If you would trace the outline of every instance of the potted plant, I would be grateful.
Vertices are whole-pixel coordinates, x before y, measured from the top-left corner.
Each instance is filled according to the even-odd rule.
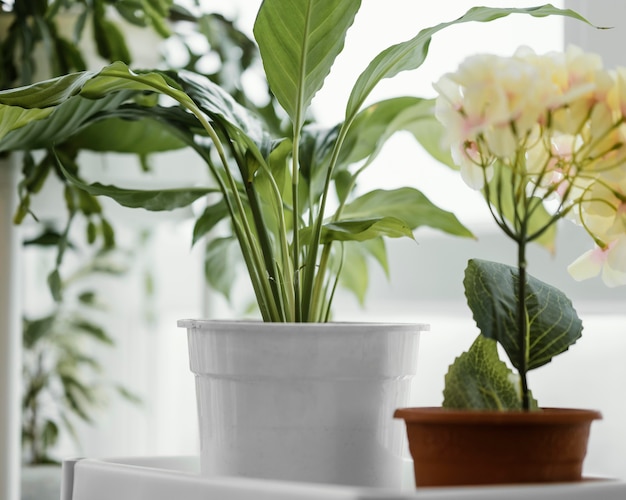
[[[237,104],[222,88],[189,72],[133,71],[119,62],[95,72],[78,73],[26,88],[0,94],[0,151],[46,145],[73,134],[86,145],[98,129],[101,141],[114,125],[118,131],[144,126],[143,117],[192,147],[209,166],[215,185],[154,191],[122,188],[83,181],[76,168],[59,158],[59,167],[72,184],[93,195],[107,195],[126,206],[161,211],[183,206],[210,195],[207,208],[197,222],[193,239],[204,237],[223,220],[228,221],[229,239],[237,240],[264,323],[220,323],[189,320],[179,323],[189,329],[191,369],[198,372],[199,414],[214,416],[209,426],[201,428],[204,473],[239,474],[378,486],[398,486],[402,448],[397,428],[388,422],[393,405],[406,398],[420,326],[380,325],[376,333],[374,325],[329,323],[333,298],[344,268],[368,255],[386,264],[383,237],[413,237],[413,229],[425,224],[455,235],[471,236],[453,215],[437,208],[413,187],[357,194],[356,182],[388,137],[398,130],[409,129],[418,135],[435,124],[430,101],[412,97],[392,98],[364,108],[367,97],[379,81],[422,65],[433,34],[449,26],[470,21],[488,21],[514,13],[542,16],[554,14],[583,19],[573,12],[548,6],[526,9],[474,8],[457,20],[422,30],[412,39],[382,51],[359,76],[347,103],[345,121],[326,131],[307,121],[309,105],[327,76],[359,8],[359,2],[330,1],[322,3],[265,0],[258,13],[254,31],[270,87],[288,117],[292,128],[284,137],[271,136],[251,111]],[[276,407],[290,414],[287,420],[270,411]],[[153,95],[165,95],[171,101],[161,106]],[[252,459],[238,456],[239,450],[253,450]],[[240,366],[252,377],[241,382]],[[225,407],[229,401],[242,402],[245,406]],[[220,442],[227,444],[227,450],[213,447]]]
[[[481,55],[467,59],[455,73],[446,75],[435,85],[439,94],[437,113],[446,130],[446,137],[464,177],[475,189],[481,189],[497,225],[517,246],[517,266],[470,259],[464,281],[466,298],[481,334],[468,351],[457,358],[447,373],[442,409],[400,409],[396,416],[405,419],[412,444],[417,485],[580,481],[591,421],[600,418],[599,412],[588,410],[539,408],[526,381],[528,372],[550,362],[553,357],[564,352],[581,337],[582,323],[568,298],[561,291],[527,274],[526,246],[533,241],[551,246],[558,221],[569,216],[580,222],[594,238],[600,249],[569,267],[578,278],[597,273],[605,262],[605,280],[613,284],[623,283],[624,260],[620,251],[621,232],[619,220],[626,153],[623,135],[624,111],[623,70],[606,71],[599,56],[571,47],[564,53],[538,55],[523,47],[511,58]],[[432,433],[441,431],[456,444],[440,450],[426,449],[424,441],[436,441]],[[498,357],[497,344],[504,350],[516,374]],[[451,467],[446,470],[434,470],[444,462]]]

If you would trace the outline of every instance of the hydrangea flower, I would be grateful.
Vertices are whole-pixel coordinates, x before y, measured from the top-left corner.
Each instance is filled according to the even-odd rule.
[[[519,203],[529,199],[542,206],[545,227],[566,216],[583,226],[595,243],[595,248],[585,253],[568,268],[575,279],[586,279],[600,274],[609,287],[626,283],[626,69],[605,70],[600,57],[572,46],[563,53],[538,54],[526,47],[519,48],[512,57],[477,55],[466,59],[454,73],[445,74],[434,86],[438,93],[436,115],[445,127],[445,142],[466,183],[475,189],[483,189],[498,223],[510,235],[517,234],[520,214],[515,211],[535,209],[507,207],[493,191],[501,190],[506,178],[501,172],[499,181],[490,186],[494,168],[510,169],[511,177],[525,193],[509,195]],[[556,200],[551,209],[547,202]]]

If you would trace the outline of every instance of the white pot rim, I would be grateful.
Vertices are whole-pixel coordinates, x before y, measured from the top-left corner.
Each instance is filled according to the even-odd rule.
[[[202,328],[211,325],[222,327],[226,329],[252,326],[260,328],[266,328],[275,331],[281,331],[287,334],[292,332],[294,328],[305,330],[335,329],[344,327],[352,329],[356,327],[370,328],[374,327],[389,330],[400,330],[404,331],[409,328],[418,331],[430,331],[430,325],[425,323],[403,323],[381,322],[327,322],[323,323],[319,322],[300,323],[296,322],[267,322],[251,320],[220,320],[198,319],[182,319],[177,321],[177,327],[189,329]]]

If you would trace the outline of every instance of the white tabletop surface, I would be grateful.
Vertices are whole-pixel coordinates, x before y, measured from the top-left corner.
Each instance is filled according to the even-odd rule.
[[[68,460],[64,464],[64,474],[61,500],[264,500],[407,500],[411,499],[434,500],[469,500],[473,499],[496,500],[567,500],[626,500],[626,483],[612,480],[593,480],[575,484],[454,488],[425,488],[408,491],[390,491],[341,486],[297,483],[241,478],[207,478],[199,475],[196,457],[144,457],[138,458]]]

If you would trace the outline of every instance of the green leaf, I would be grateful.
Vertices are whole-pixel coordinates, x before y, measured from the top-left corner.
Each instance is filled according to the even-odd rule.
[[[89,220],[86,231],[87,237],[87,243],[91,245],[92,244],[96,241],[97,235],[97,230],[96,226],[92,220]]]
[[[408,237],[413,239],[413,234],[410,227],[403,221],[394,217],[375,217],[373,218],[344,220],[328,223],[323,226],[321,242],[326,243],[333,241],[364,241],[383,236],[395,238],[400,237]],[[304,230],[302,236],[303,241],[307,242],[310,235],[310,231]]]
[[[423,100],[419,103],[420,108],[426,112],[418,119],[411,122],[406,125],[405,129],[411,133],[420,144],[429,154],[429,155],[443,164],[455,170],[460,169],[453,160],[451,155],[450,148],[442,148],[444,134],[445,130],[441,122],[436,118],[434,113],[435,99]]]
[[[53,298],[56,302],[60,302],[62,299],[62,281],[58,269],[55,269],[48,275],[47,282]]]
[[[388,279],[389,277],[389,266],[386,247],[384,239],[381,237],[362,242],[358,246],[360,250],[364,251],[378,262]],[[348,244],[348,246],[354,246],[349,244]]]
[[[65,401],[72,411],[85,422],[91,422],[92,420],[88,412],[88,408],[94,399],[89,388],[73,376],[65,375],[60,375]]]
[[[87,184],[64,168],[62,164],[58,164],[64,176],[75,186],[95,196],[106,196],[111,198],[123,206],[133,208],[142,208],[152,211],[162,211],[185,207],[189,205],[199,198],[211,192],[215,191],[215,188],[186,188],[155,190],[126,189],[117,187],[112,185],[104,185],[99,183]]]
[[[479,329],[484,336],[498,341],[504,348],[512,364],[519,370],[521,366],[520,358],[522,350],[522,345],[516,322],[518,302],[518,295],[517,291],[519,276],[517,268],[498,263],[474,259],[470,260],[466,269],[464,283],[467,300]],[[528,369],[534,369],[550,362],[553,357],[565,351],[582,336],[582,323],[568,298],[558,289],[528,275],[526,290],[526,299],[528,323]]]
[[[114,341],[106,332],[102,327],[84,318],[75,318],[70,321],[71,326],[79,331],[83,334],[88,336],[106,345],[114,345]]]
[[[260,51],[270,88],[298,129],[304,121],[305,112],[314,96],[321,87],[335,59],[343,49],[346,33],[360,7],[360,0],[300,0],[296,2],[281,0],[264,0],[259,11],[254,28],[254,32]]]
[[[138,395],[127,388],[118,384],[114,386],[118,394],[125,400],[134,404],[142,404],[142,398]]]
[[[48,448],[55,445],[58,439],[59,435],[59,429],[55,422],[48,419],[43,427],[41,437],[42,442],[44,449]]]
[[[380,101],[362,110],[355,118],[350,127],[342,147],[339,163],[351,164],[367,158],[371,162],[377,155],[389,138],[398,131],[411,130],[423,122],[429,126],[434,122],[439,123],[434,114],[434,100],[423,99],[416,97],[403,96]]]
[[[403,220],[412,229],[422,226],[428,226],[458,236],[473,237],[472,233],[459,221],[455,215],[436,206],[421,192],[413,188],[406,187],[392,190],[374,190],[363,195],[345,206],[342,212],[342,219],[362,219],[387,216]]]
[[[239,254],[236,248],[237,241],[230,236],[225,238],[216,238],[210,241],[206,247],[205,260],[205,276],[210,286],[229,300],[231,291],[236,277],[235,270],[236,265],[239,259]]]
[[[25,348],[30,349],[42,338],[46,337],[50,332],[53,327],[56,320],[56,315],[50,315],[36,320],[25,320],[23,327],[23,342]]]
[[[105,152],[133,153],[142,155],[164,151],[178,150],[184,147],[185,143],[169,131],[167,127],[163,127],[162,123],[151,120],[128,120],[117,118],[113,118],[98,121],[79,132],[73,142],[82,149],[88,149],[92,151]]]
[[[192,245],[195,245],[195,243],[209,232],[221,221],[227,217],[229,213],[225,202],[222,200],[217,203],[207,207],[202,214],[196,221],[193,231],[193,236]]]
[[[24,241],[22,245],[27,246],[33,245],[36,246],[57,246],[63,235],[58,232],[58,231],[50,229],[45,229],[42,233],[34,238]],[[67,245],[71,247],[73,245]]]
[[[577,13],[569,9],[563,10],[548,4],[539,7],[523,8],[505,8],[475,7],[456,20],[439,24],[422,30],[412,39],[392,46],[378,54],[359,77],[351,93],[346,110],[346,121],[350,120],[358,111],[375,86],[383,79],[390,78],[403,71],[414,70],[421,66],[427,57],[429,45],[434,34],[452,25],[469,22],[487,22],[513,14],[528,14],[535,17],[543,17],[551,15],[560,15],[577,19],[589,23]]]
[[[27,106],[33,102],[37,103],[36,98],[37,92],[33,95],[24,95],[22,99],[17,99],[15,95],[9,95],[10,91],[0,92],[0,151],[4,151],[45,148],[64,141],[78,132],[98,114],[106,109],[117,108],[128,98],[129,93],[113,93],[98,100],[85,99],[79,96],[71,97],[65,97],[64,88],[59,88],[59,92],[55,96],[56,101],[51,101],[46,109],[23,109],[18,106]],[[15,100],[15,104],[9,103]]]
[[[462,409],[510,410],[517,410],[522,408],[522,404],[517,377],[498,356],[496,341],[479,335],[468,351],[459,356],[449,368],[445,378],[444,398],[443,406],[447,408]]]
[[[369,282],[369,275],[367,261],[365,255],[360,249],[362,245],[349,244],[347,241],[343,248],[345,252],[340,277],[340,282],[341,286],[352,292],[356,296],[359,303],[362,307],[364,305]]]
[[[339,279],[340,285],[353,293],[356,297],[361,305],[364,305],[367,291],[369,286],[369,261],[374,260],[380,265],[387,277],[389,277],[389,267],[384,239],[379,237],[364,241],[346,241],[342,243],[343,262]]]
[[[101,218],[101,228],[103,240],[103,245],[105,249],[111,249],[115,247],[115,233],[113,227],[105,218]]]
[[[86,291],[79,294],[78,297],[79,302],[80,302],[85,305],[92,306],[96,305],[97,303],[97,296],[95,292],[93,291]]]

